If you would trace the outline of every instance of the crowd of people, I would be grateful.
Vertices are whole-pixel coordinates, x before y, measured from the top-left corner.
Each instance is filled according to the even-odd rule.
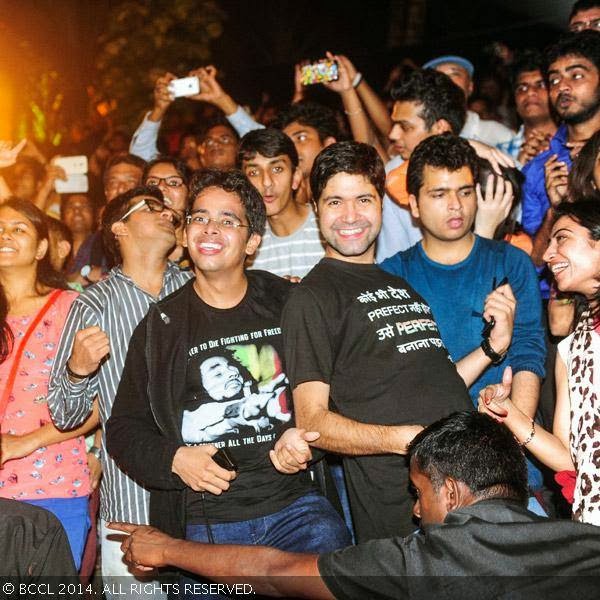
[[[569,593],[593,597],[583,578],[600,573],[600,389],[595,365],[600,349],[600,1],[577,0],[566,32],[547,49],[516,52],[502,67],[513,103],[494,102],[468,59],[454,55],[436,57],[395,79],[389,98],[378,94],[345,55],[326,54],[338,67],[338,78],[325,83],[341,110],[310,101],[297,64],[292,103],[271,114],[252,115],[226,92],[213,65],[194,69],[200,92],[175,100],[170,72],[156,80],[152,106],[129,141],[121,132],[89,157],[90,192],[57,194],[56,182],[69,177],[59,161],[45,159],[30,141],[0,143],[0,499],[6,503],[0,527],[21,544],[3,545],[7,575],[30,575],[41,564],[38,537],[46,538],[47,574],[77,574],[86,583],[100,563],[105,597],[223,597],[245,577],[260,594],[313,598],[429,597],[443,590],[457,597],[495,597],[527,586],[546,597],[564,597],[564,586],[547,575],[571,575]],[[178,102],[200,102],[212,116],[193,131],[169,131],[161,126]],[[475,579],[439,582],[433,576],[469,575]],[[429,576],[410,584],[404,575]],[[496,576],[483,585],[475,576]]]

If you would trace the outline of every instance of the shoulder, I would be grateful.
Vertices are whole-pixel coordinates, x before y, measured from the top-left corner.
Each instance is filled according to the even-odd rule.
[[[402,277],[405,272],[405,268],[408,261],[415,260],[418,255],[416,251],[417,246],[416,244],[405,250],[401,251],[388,258],[378,265],[385,272]]]
[[[543,180],[544,165],[553,153],[551,150],[546,150],[527,162],[522,171],[526,178],[526,183],[537,179],[541,177]]]
[[[185,277],[182,286],[172,293],[150,307],[156,306],[161,309],[171,309],[180,307],[187,299],[189,291],[193,285],[193,278]],[[184,275],[185,271],[181,271],[178,275]]]

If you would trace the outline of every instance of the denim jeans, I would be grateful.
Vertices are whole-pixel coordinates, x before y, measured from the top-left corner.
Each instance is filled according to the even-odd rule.
[[[215,544],[259,545],[272,547],[291,552],[324,553],[351,545],[351,538],[347,528],[342,519],[326,498],[315,492],[302,497],[278,512],[254,519],[238,522],[211,524],[210,527]],[[182,576],[180,583],[180,598],[187,600],[198,599],[204,600],[225,598],[225,596],[194,595],[189,588],[195,583],[203,583],[205,580]],[[207,524],[187,525],[186,536],[188,540],[208,542]],[[235,574],[235,565],[231,565],[231,571]]]

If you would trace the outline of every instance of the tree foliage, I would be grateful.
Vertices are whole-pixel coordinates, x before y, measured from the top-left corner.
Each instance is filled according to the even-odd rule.
[[[185,76],[191,69],[210,62],[210,43],[221,35],[225,15],[214,0],[128,0],[113,7],[107,23],[107,31],[100,36],[100,50],[96,63],[98,78],[96,88],[98,98],[114,111],[111,116],[114,123],[130,126],[138,121],[142,112],[148,109],[154,82],[160,74],[169,71],[180,77]]]

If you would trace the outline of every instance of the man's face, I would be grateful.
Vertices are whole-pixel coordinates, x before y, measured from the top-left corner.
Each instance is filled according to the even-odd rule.
[[[81,194],[74,194],[68,198],[63,207],[61,215],[63,221],[73,234],[90,234],[94,225],[94,211],[91,200],[85,195]]]
[[[292,122],[283,129],[283,132],[291,138],[296,148],[299,158],[299,166],[304,177],[308,178],[313,165],[314,160],[323,148],[331,143],[335,142],[335,138],[326,138],[322,143],[319,137],[318,131],[313,127],[296,122]]]
[[[126,163],[118,163],[109,168],[105,174],[104,181],[104,191],[107,203],[117,196],[130,190],[140,185],[142,176],[142,169],[134,165]]]
[[[456,171],[450,171],[445,168],[436,168],[426,164],[423,173],[423,183],[419,191],[418,199],[411,195],[409,199],[413,216],[420,219],[424,232],[425,238],[430,237],[440,241],[449,242],[460,240],[471,234],[471,228],[475,218],[477,205],[474,180],[470,168],[465,166]]]
[[[411,101],[398,101],[394,103],[392,114],[393,126],[388,138],[393,142],[395,154],[399,154],[404,160],[408,160],[413,151],[419,143],[434,134],[427,127],[420,115],[422,104]]]
[[[600,108],[600,81],[598,71],[592,62],[583,57],[575,55],[560,57],[550,65],[548,73],[549,92],[550,100],[559,116],[568,124],[576,124],[585,122],[594,117]]]
[[[294,190],[298,188],[301,180],[302,174],[299,168],[294,168],[288,155],[280,155],[270,158],[257,153],[250,160],[244,160],[242,164],[242,170],[261,195],[265,204],[267,217],[272,217],[285,214],[286,208],[292,206]]]
[[[414,505],[413,512],[414,516],[421,521],[422,525],[436,524],[443,523],[448,513],[447,500],[444,493],[444,485],[439,490],[435,490],[430,478],[417,467],[414,461],[411,461],[409,473],[411,482],[416,494],[417,498]]]
[[[261,236],[255,233],[249,235],[248,222],[244,207],[238,195],[216,187],[209,187],[200,192],[195,199],[190,213],[191,221],[186,227],[184,245],[188,247],[190,257],[200,273],[221,273],[225,275],[242,271],[246,256],[253,254],[260,243]],[[199,219],[209,219],[208,223],[202,223]],[[239,227],[231,226],[233,224],[240,225]]]
[[[539,70],[521,72],[517,77],[514,94],[517,113],[526,124],[531,123],[535,123],[549,118],[549,114],[548,94],[544,78]]]
[[[242,390],[243,384],[243,379],[238,369],[234,365],[230,365],[225,357],[212,357],[203,361],[200,366],[201,381],[203,386],[212,399],[218,401],[235,397]]]
[[[343,173],[338,173],[329,179],[317,203],[320,230],[327,243],[326,256],[349,262],[362,263],[373,263],[375,242],[381,226],[382,202],[377,190],[363,175]]]
[[[230,128],[224,125],[217,125],[208,130],[208,131],[199,147],[200,159],[204,168],[213,168],[225,170],[231,169],[235,167],[238,148],[238,141]]]
[[[435,67],[436,70],[445,74],[457,85],[463,90],[466,98],[470,96],[473,91],[473,83],[468,71],[463,67],[455,63],[450,62],[448,63],[443,63]]]
[[[587,10],[583,10],[576,13],[571,19],[569,23],[569,30],[573,32],[580,32],[586,29],[600,31],[600,7],[594,7]]]

